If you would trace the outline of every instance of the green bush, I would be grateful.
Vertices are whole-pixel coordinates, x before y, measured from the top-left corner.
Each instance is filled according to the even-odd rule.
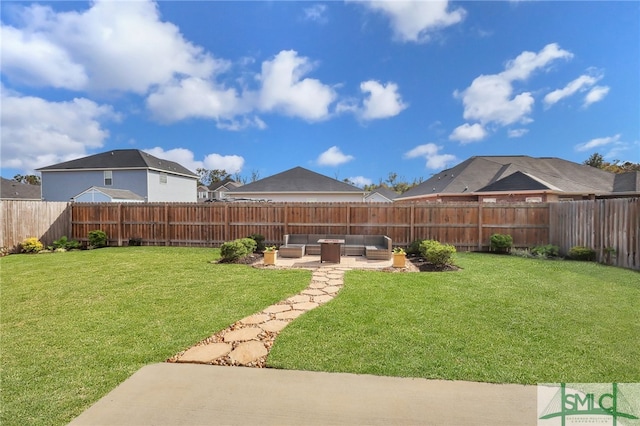
[[[508,253],[512,247],[513,241],[511,235],[507,234],[493,234],[490,238],[490,250],[499,253]]]
[[[53,249],[56,250],[60,249],[67,250],[79,249],[80,248],[80,244],[79,242],[74,240],[70,240],[65,236],[64,236],[53,242]]]
[[[263,235],[259,234],[253,234],[248,237],[252,239],[256,242],[256,247],[255,251],[257,252],[261,252],[265,250],[265,243],[264,245],[265,238]]]
[[[220,250],[221,256],[223,261],[234,261],[244,257],[251,253],[248,249],[246,245],[239,240],[233,240],[235,241],[226,242],[222,244]]]
[[[31,238],[26,238],[21,244],[22,248],[22,252],[27,253],[37,253],[43,250],[44,249],[44,245],[35,237],[29,237]]]
[[[548,245],[536,246],[531,249],[531,254],[537,257],[546,258],[554,258],[559,256],[559,247],[551,244],[546,244]]]
[[[131,237],[129,240],[128,245],[131,246],[141,246],[142,244],[142,238],[140,237]]]
[[[254,239],[250,238],[243,238],[236,240],[242,243],[246,248],[249,254],[255,252],[257,247],[257,243]]]
[[[589,248],[584,246],[574,246],[569,249],[568,254],[568,258],[573,260],[586,261],[595,261],[596,255],[595,250]]]
[[[107,235],[104,231],[100,230],[93,230],[88,233],[89,246],[93,248],[98,248],[107,246]]]
[[[422,242],[422,240],[415,240],[407,247],[406,252],[409,255],[419,255],[420,253],[420,246]]]
[[[457,252],[454,246],[447,244],[443,244],[434,240],[425,240],[420,245],[420,252],[426,261],[440,268],[453,264],[453,255]]]

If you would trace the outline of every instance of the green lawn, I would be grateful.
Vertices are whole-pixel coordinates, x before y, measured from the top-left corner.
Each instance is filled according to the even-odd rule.
[[[0,425],[50,425],[65,424],[144,365],[162,361],[238,320],[302,290],[310,282],[311,272],[302,270],[267,270],[238,265],[219,265],[209,262],[219,256],[219,250],[208,249],[147,247],[126,247],[41,255],[14,255],[0,258],[1,292],[0,296],[1,352],[0,364],[1,370]]]
[[[591,263],[564,261],[548,261],[484,254],[459,253],[456,263],[464,269],[456,272],[405,274],[352,270],[345,275],[345,287],[336,298],[323,307],[309,312],[296,320],[280,334],[268,358],[268,366],[279,368],[505,383],[533,384],[543,382],[640,382],[640,273]]]

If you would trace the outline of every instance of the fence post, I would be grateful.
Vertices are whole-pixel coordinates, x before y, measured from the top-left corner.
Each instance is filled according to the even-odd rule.
[[[170,240],[169,233],[170,229],[169,218],[169,204],[165,203],[164,214],[164,218],[165,238],[165,246],[169,246],[170,244]]]
[[[482,251],[482,237],[483,231],[482,227],[483,221],[482,217],[483,211],[483,201],[481,200],[479,201],[478,202],[478,251]]]
[[[117,216],[117,220],[118,226],[117,224],[117,229],[118,247],[122,247],[122,226],[123,228],[122,219],[122,203],[118,203]]]

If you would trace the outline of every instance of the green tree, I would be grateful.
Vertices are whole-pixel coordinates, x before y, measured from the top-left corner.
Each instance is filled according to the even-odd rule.
[[[618,174],[623,173],[640,171],[640,163],[633,163],[628,161],[614,160],[610,162],[605,161],[602,155],[598,153],[594,153],[588,158],[590,159],[585,160],[583,164],[598,168],[606,171]]]
[[[598,153],[594,153],[586,160],[585,160],[583,164],[597,168],[602,169],[604,163],[604,159],[602,155]]]
[[[16,174],[13,179],[18,182],[23,183],[34,185],[40,185],[41,183],[41,179],[39,176],[35,175],[24,175]]]
[[[199,178],[199,183],[203,185],[208,186],[212,183],[223,181],[231,178],[231,175],[224,170],[218,169],[211,170],[203,168],[197,168],[196,172]]]

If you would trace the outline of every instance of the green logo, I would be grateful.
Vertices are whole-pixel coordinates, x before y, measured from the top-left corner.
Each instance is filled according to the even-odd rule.
[[[619,383],[612,383],[610,389],[608,384],[584,384],[580,387],[584,391],[578,391],[572,388],[567,388],[567,383],[561,383],[559,388],[555,393],[540,416],[539,420],[559,418],[562,426],[565,426],[567,418],[574,416],[588,416],[592,418],[599,416],[609,417],[613,426],[617,426],[620,419],[638,420],[638,416],[632,413],[634,409],[620,389]],[[541,394],[539,390],[539,400]]]

